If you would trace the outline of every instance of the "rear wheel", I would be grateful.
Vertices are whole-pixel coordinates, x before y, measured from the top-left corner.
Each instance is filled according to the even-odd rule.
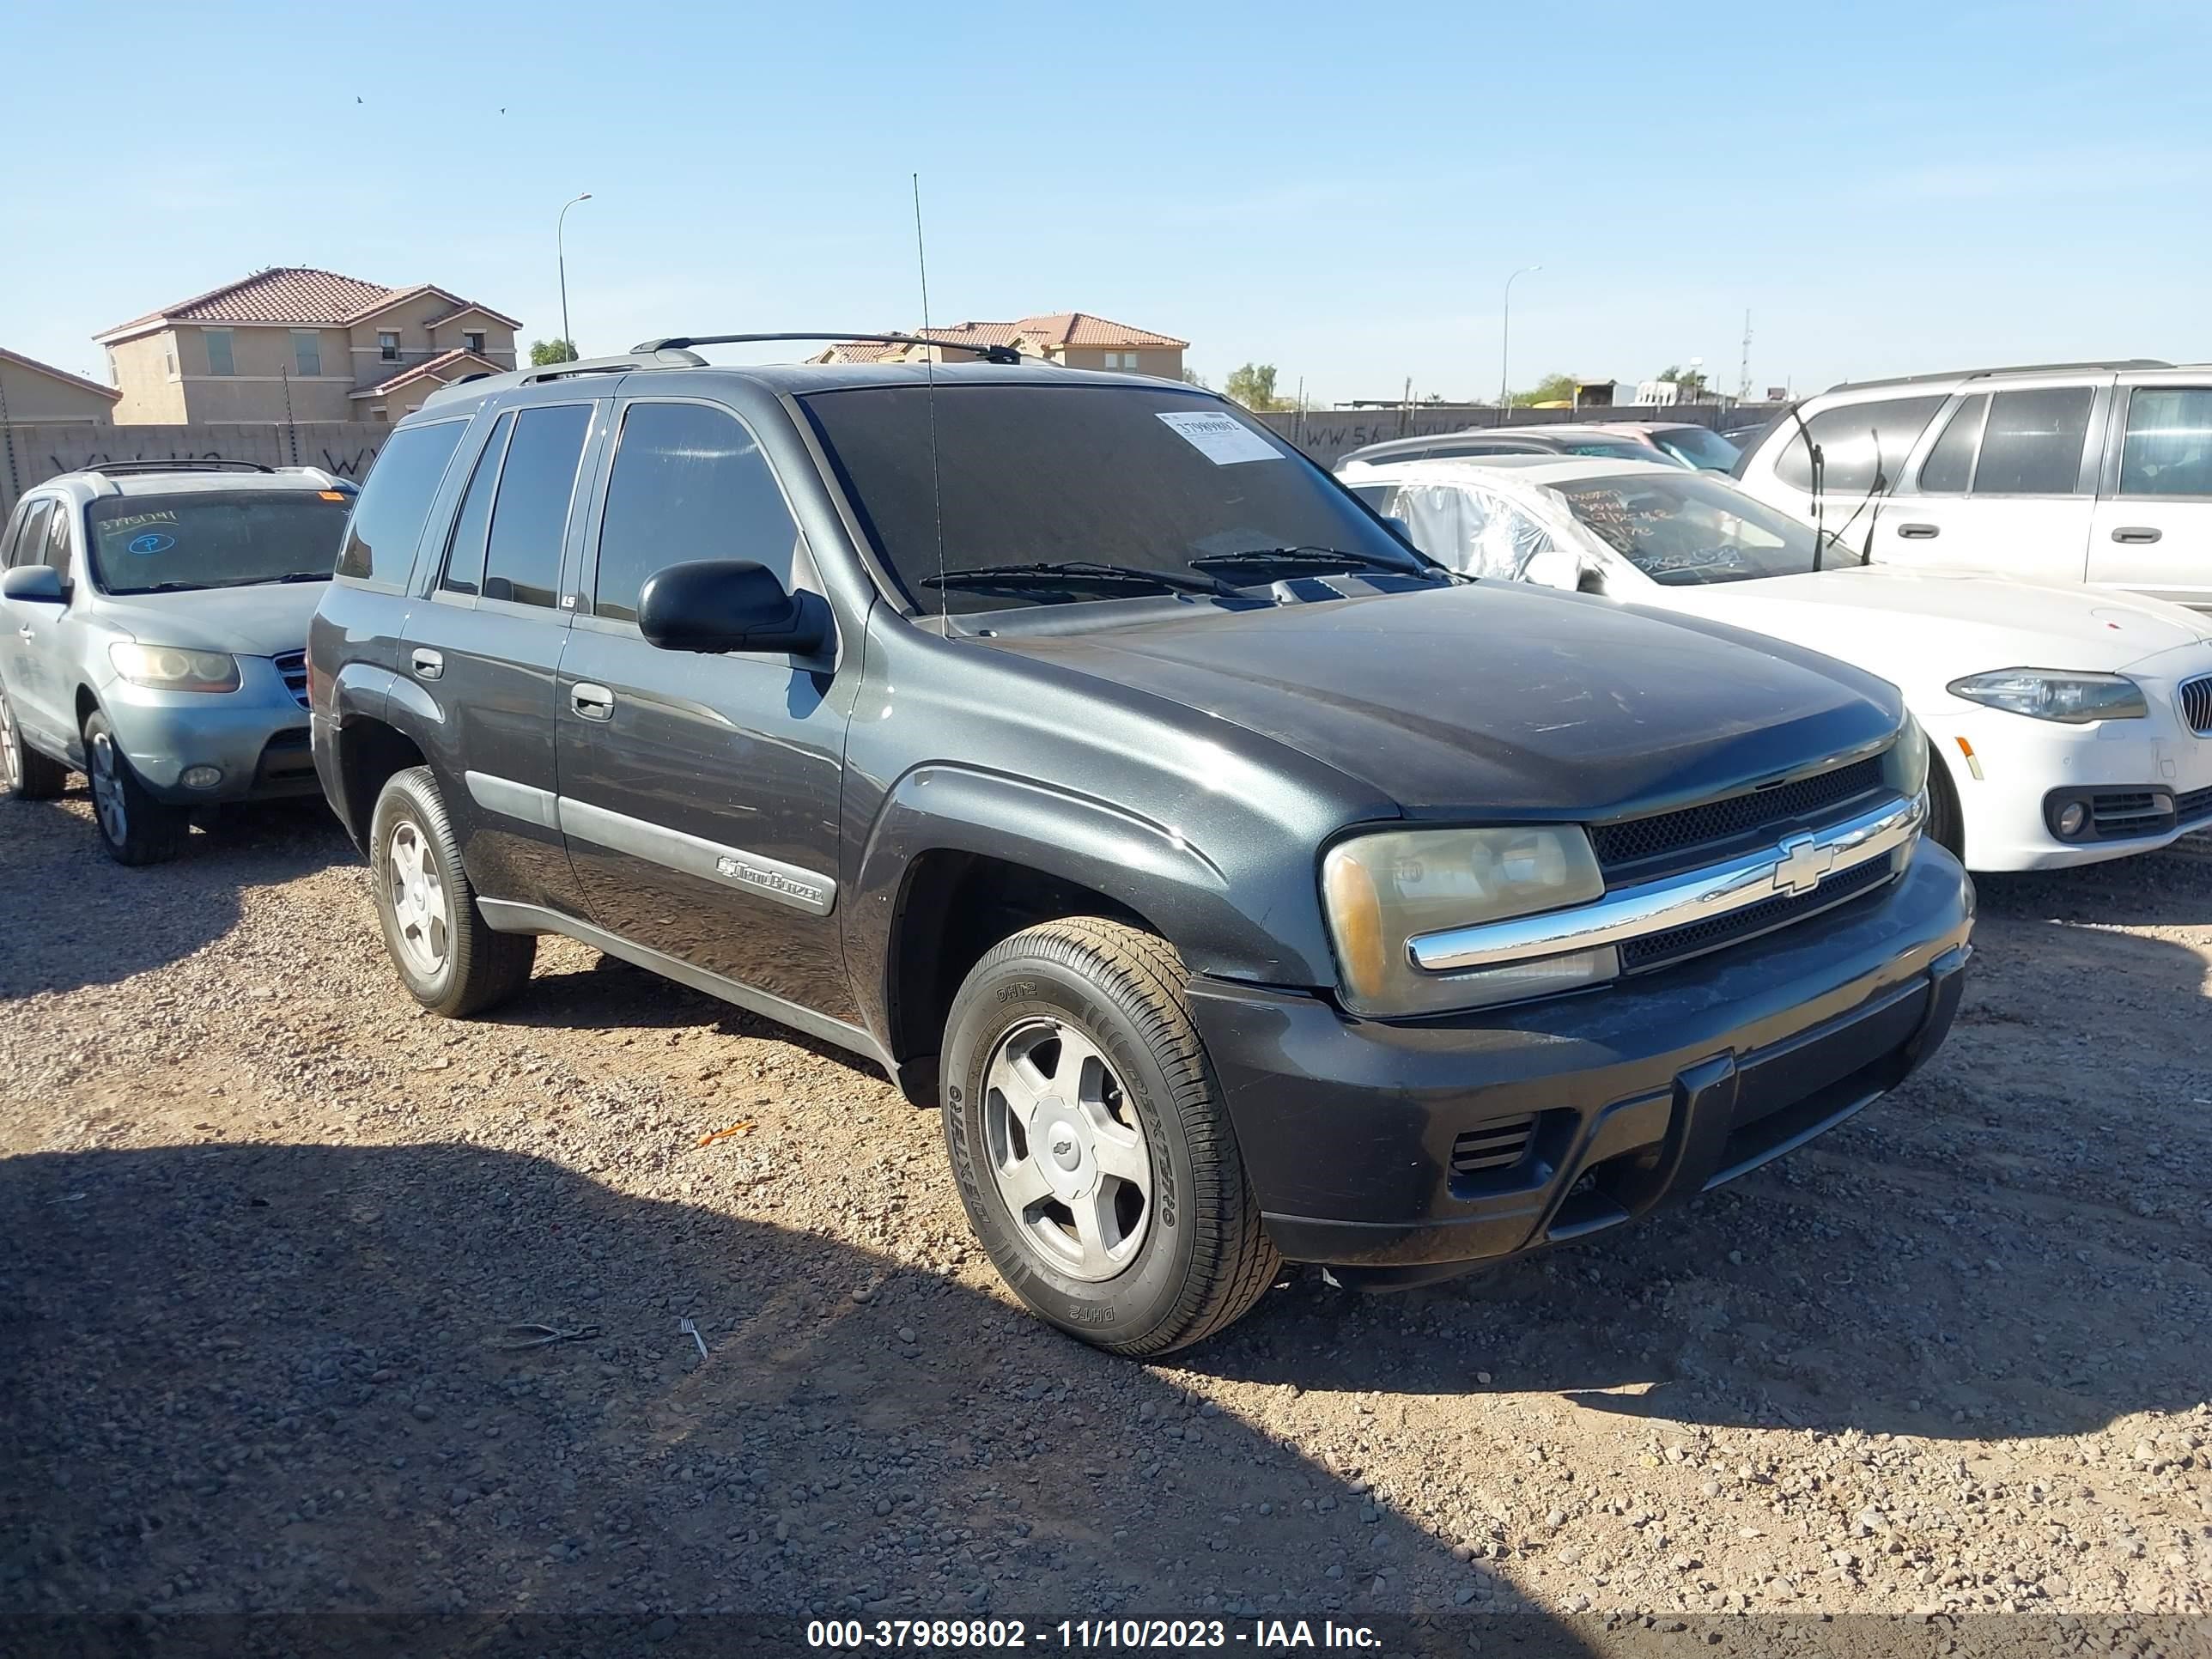
[[[143,866],[173,860],[182,848],[189,828],[185,812],[153,798],[138,779],[104,714],[95,712],[87,717],[83,729],[87,772],[91,788],[96,823],[103,847],[113,861],[127,866]]]
[[[535,936],[495,933],[483,920],[460,856],[434,776],[426,766],[395,773],[378,795],[369,845],[375,901],[389,954],[406,988],[427,1010],[458,1018],[482,1012],[512,996],[529,979],[538,944]]]
[[[69,774],[69,768],[28,746],[17,725],[4,686],[0,686],[0,798],[40,801],[55,799],[64,792]]]
[[[945,1046],[944,1133],[960,1194],[975,1233],[1011,1289],[1042,1318],[1088,1341],[1127,1356],[1154,1355],[1200,1340],[1240,1318],[1273,1282],[1280,1261],[1264,1233],[1227,1111],[1186,1004],[1187,971],[1172,947],[1154,935],[1105,918],[1077,918],[1036,926],[996,945],[968,976],[949,1016]]]
[[[1963,816],[1958,795],[1944,761],[1931,743],[1929,761],[1929,811],[1925,833],[1931,840],[1963,861]]]

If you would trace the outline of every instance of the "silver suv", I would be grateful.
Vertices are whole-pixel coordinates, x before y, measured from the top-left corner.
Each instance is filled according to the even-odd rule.
[[[223,461],[113,462],[44,481],[23,495],[0,542],[0,794],[32,801],[58,796],[72,768],[88,773],[102,845],[118,863],[145,866],[176,855],[192,807],[315,793],[303,655],[307,624],[334,565],[355,486],[320,471]]]

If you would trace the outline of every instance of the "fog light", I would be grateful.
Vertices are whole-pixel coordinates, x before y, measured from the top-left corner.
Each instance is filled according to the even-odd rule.
[[[211,788],[221,783],[223,774],[216,767],[202,765],[187,768],[180,774],[180,781],[185,787],[196,789]]]
[[[2067,804],[2057,815],[2057,826],[2062,838],[2072,839],[2081,834],[2087,822],[2087,810],[2084,803],[2077,800]]]

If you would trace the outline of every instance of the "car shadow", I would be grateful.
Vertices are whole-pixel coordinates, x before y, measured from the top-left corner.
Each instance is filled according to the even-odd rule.
[[[362,1613],[355,1637],[440,1615],[452,1650],[485,1651],[520,1618],[597,1652],[799,1652],[806,1617],[1187,1618],[1329,1617],[1392,1627],[1389,1650],[1465,1651],[1472,1619],[1492,1612],[1523,1640],[1565,1633],[1385,1499],[1236,1417],[1211,1414],[1170,1376],[1065,1340],[994,1295],[823,1238],[707,1208],[629,1197],[549,1160],[468,1146],[264,1145],[29,1155],[0,1162],[0,1397],[8,1401],[9,1455],[0,1462],[0,1625],[42,1613],[132,1615],[212,1642],[241,1613]],[[518,1322],[542,1322],[549,1341],[519,1352],[500,1345]]]
[[[2212,832],[2194,834],[2156,852],[2062,871],[1978,875],[1975,879],[1984,914],[2014,917],[2035,917],[2110,927],[2198,927],[2212,925]]]
[[[1333,1289],[1312,1269],[1259,1316],[1179,1358],[1209,1376],[1335,1389],[1561,1394],[1587,1409],[1711,1426],[1796,1427],[1969,1439],[2097,1431],[2131,1413],[2189,1410],[2203,1399],[2202,1296],[2212,1263],[2212,1221],[2198,1175],[2212,1158],[2212,1022],[2206,1019],[2204,957],[2179,942],[2064,921],[2009,893],[1981,910],[1964,1006],[1947,1046],[1920,1074],[1833,1133],[1726,1188],[1591,1240],[1404,1296],[1364,1297]]]
[[[227,933],[238,921],[241,892],[276,884],[357,857],[335,820],[318,799],[228,808],[191,833],[175,862],[137,870],[116,866],[101,851],[87,792],[80,786],[53,802],[0,802],[0,860],[10,871],[38,870],[36,884],[10,886],[5,951],[0,951],[0,1000],[124,981],[187,957]]]

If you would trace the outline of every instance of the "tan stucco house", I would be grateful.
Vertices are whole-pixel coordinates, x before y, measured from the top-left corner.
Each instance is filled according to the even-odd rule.
[[[951,345],[1012,345],[1024,353],[1071,368],[1134,372],[1180,380],[1188,342],[1079,312],[1036,315],[1010,323],[970,321],[913,333]],[[839,342],[810,361],[820,362],[921,362],[927,349],[920,346]],[[972,361],[971,354],[937,347],[933,354],[939,362]]]
[[[432,283],[397,289],[312,268],[279,267],[264,270],[126,323],[94,337],[107,349],[118,401],[113,416],[120,423],[193,423],[207,422],[398,421],[438,386],[466,375],[515,368],[515,319]]]
[[[112,425],[112,412],[120,395],[116,390],[0,347],[0,424],[46,423]]]

